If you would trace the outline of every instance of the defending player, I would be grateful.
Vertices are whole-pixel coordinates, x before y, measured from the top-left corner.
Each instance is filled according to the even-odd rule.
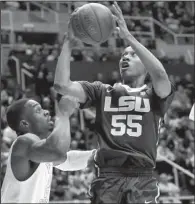
[[[119,63],[120,72],[124,83],[112,86],[96,82],[92,83],[81,81],[70,81],[70,61],[72,41],[72,34],[70,28],[68,37],[65,41],[60,55],[58,61],[54,85],[57,92],[63,95],[70,95],[75,97],[79,100],[81,108],[86,108],[92,106],[96,106],[96,130],[98,134],[99,147],[95,161],[99,169],[99,173],[98,178],[93,181],[90,191],[92,204],[117,203],[125,204],[130,203],[156,203],[159,193],[156,180],[153,176],[153,171],[156,161],[156,152],[158,141],[158,128],[159,124],[158,119],[163,117],[171,102],[173,97],[173,88],[169,80],[166,72],[163,66],[157,58],[134,38],[128,30],[120,8],[115,2],[112,8],[120,29],[120,36],[128,42],[129,46],[124,50]],[[152,83],[145,84],[149,77]]]
[[[7,168],[1,191],[1,203],[48,203],[49,199],[52,176],[53,163],[60,164],[56,167],[64,171],[73,171],[82,169],[86,167],[94,152],[94,150],[90,151],[70,151],[67,153],[70,143],[70,130],[69,117],[78,105],[76,101],[68,98],[69,97],[62,98],[59,103],[59,109],[61,114],[57,114],[59,118],[53,130],[53,123],[50,119],[49,112],[41,108],[40,104],[33,100],[25,99],[18,100],[9,107],[7,114],[7,120],[10,127],[17,132],[18,137],[13,143],[9,154]]]

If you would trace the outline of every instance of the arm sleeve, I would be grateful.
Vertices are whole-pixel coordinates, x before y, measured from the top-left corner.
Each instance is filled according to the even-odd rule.
[[[100,99],[101,93],[104,86],[102,82],[96,81],[92,83],[85,81],[78,81],[82,86],[84,90],[87,97],[86,102],[82,104],[80,104],[80,108],[82,109],[84,108],[88,108],[92,106],[96,106],[97,103]]]
[[[194,108],[195,104],[194,104],[190,112],[189,119],[194,121],[195,120],[194,115]]]
[[[161,98],[158,96],[156,94],[153,87],[152,86],[152,90],[153,106],[154,110],[158,116],[163,117],[164,117],[164,116],[167,111],[169,107],[172,102],[173,98],[174,98],[175,88],[173,84],[171,84],[171,90],[170,94],[166,97],[165,98]]]
[[[60,164],[54,167],[57,168],[63,171],[75,171],[84,169],[88,166],[88,162],[91,156],[93,156],[93,152],[97,150],[85,151],[74,150],[67,152],[67,158],[65,162]]]

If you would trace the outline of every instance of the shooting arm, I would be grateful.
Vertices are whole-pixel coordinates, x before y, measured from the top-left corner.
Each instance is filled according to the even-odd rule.
[[[164,98],[168,96],[171,92],[171,84],[169,80],[168,76],[161,62],[145,47],[140,43],[129,33],[127,36],[127,41],[132,48],[133,48],[135,52],[138,56],[146,68],[149,73],[151,77],[155,93],[161,98]]]
[[[121,10],[117,3],[118,2],[114,2],[113,7],[113,12],[118,23],[120,30],[120,34],[127,42],[133,49],[140,59],[149,73],[152,79],[154,90],[157,96],[161,98],[166,98],[171,92],[171,84],[168,78],[168,76],[163,66],[159,60],[146,48],[134,38],[131,34],[128,29]]]

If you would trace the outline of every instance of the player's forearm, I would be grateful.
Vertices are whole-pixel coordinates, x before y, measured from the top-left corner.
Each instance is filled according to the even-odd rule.
[[[65,162],[55,167],[63,171],[73,171],[85,169],[88,165],[88,162],[89,160],[92,156],[95,150],[87,151],[72,150],[72,151],[67,152],[67,158]]]
[[[164,68],[161,62],[145,47],[140,43],[129,33],[126,38],[127,41],[129,45],[130,45],[141,60],[147,70],[151,76],[158,77],[164,76],[166,73]]]
[[[129,33],[126,38],[129,44],[133,49],[140,59],[147,70],[151,77],[153,86],[156,94],[161,98],[166,98],[171,92],[171,84],[169,80],[168,76],[161,62],[146,48],[140,43]]]
[[[67,39],[65,39],[65,41],[62,47],[62,49],[59,57],[58,60],[55,73],[54,83],[54,87],[57,92],[60,93],[60,90],[67,87],[70,81],[70,66],[71,50],[70,41]]]
[[[64,115],[59,116],[58,120],[55,122],[57,123],[53,131],[50,135],[46,140],[46,147],[47,145],[54,149],[60,153],[65,156],[68,150],[69,150],[70,144],[70,139],[71,141],[70,134],[70,129],[69,114],[67,113],[62,114]]]

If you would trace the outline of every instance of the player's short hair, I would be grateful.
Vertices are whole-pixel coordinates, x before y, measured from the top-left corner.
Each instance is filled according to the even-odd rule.
[[[18,133],[19,131],[19,127],[20,121],[24,113],[25,108],[25,104],[30,100],[28,99],[22,99],[18,100],[12,104],[8,107],[6,115],[7,119],[7,122],[10,127],[15,131]]]

